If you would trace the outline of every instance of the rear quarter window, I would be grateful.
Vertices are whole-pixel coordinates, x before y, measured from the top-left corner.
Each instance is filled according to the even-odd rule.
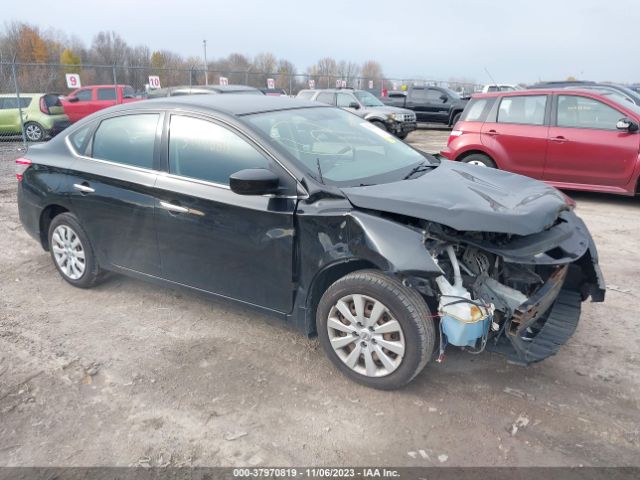
[[[484,122],[495,100],[492,98],[481,98],[479,99],[472,99],[467,103],[459,121],[474,122]]]

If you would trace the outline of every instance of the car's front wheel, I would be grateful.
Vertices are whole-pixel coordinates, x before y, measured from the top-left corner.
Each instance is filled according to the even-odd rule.
[[[316,319],[317,331],[321,345],[333,363],[347,376],[355,381],[370,387],[387,390],[398,388],[410,382],[424,367],[431,357],[435,342],[435,329],[428,306],[419,293],[405,286],[396,279],[374,270],[364,270],[351,273],[340,279],[328,288],[319,302]]]
[[[84,230],[74,215],[67,212],[56,216],[52,221],[49,228],[49,247],[51,256],[58,271],[67,282],[79,288],[89,288],[95,285],[101,279],[101,273],[95,257],[93,248]]]
[[[39,124],[35,122],[29,122],[24,125],[25,135],[28,141],[37,142],[44,140],[46,133],[43,127]]]

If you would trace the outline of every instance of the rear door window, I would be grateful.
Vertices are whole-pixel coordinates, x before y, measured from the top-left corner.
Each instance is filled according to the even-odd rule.
[[[0,108],[5,109],[18,109],[19,104],[21,108],[27,108],[30,104],[32,99],[29,97],[20,97],[19,102],[17,97],[7,97],[9,98],[0,99]]]
[[[207,120],[179,115],[172,115],[170,123],[169,136],[169,171],[173,174],[224,185],[228,185],[230,175],[244,169],[259,168],[269,168],[271,163],[266,157],[239,135],[222,126]]]
[[[154,169],[154,150],[159,114],[136,114],[109,118],[101,122],[94,135],[92,157],[94,158],[147,169]]]
[[[335,94],[332,92],[320,92],[316,98],[315,100],[319,102],[331,105],[335,105]]]
[[[315,92],[313,91],[303,91],[305,92],[300,92],[297,96],[297,98],[304,100],[310,100],[313,96]]]
[[[109,101],[115,101],[116,99],[116,89],[114,88],[99,88],[97,91],[97,98],[98,100]]]
[[[521,96],[507,96],[502,98],[499,106],[497,120],[498,123],[526,124],[531,125],[543,125],[544,121],[547,98],[547,95],[525,95]]]
[[[617,110],[595,99],[573,95],[558,95],[557,124],[560,127],[597,129],[608,130],[616,130],[616,123],[625,115]]]

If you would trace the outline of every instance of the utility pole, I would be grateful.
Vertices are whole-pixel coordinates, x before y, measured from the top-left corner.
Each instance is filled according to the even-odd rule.
[[[203,40],[204,58],[205,78],[205,85],[208,85],[208,65],[207,61],[206,44],[206,40]]]

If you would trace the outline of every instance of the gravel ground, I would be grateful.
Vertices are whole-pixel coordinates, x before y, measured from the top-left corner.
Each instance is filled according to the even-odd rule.
[[[119,276],[90,291],[74,289],[60,278],[47,255],[22,229],[18,220],[13,165],[19,143],[0,143],[0,466],[190,465],[209,466],[253,465],[540,466],[640,466],[640,336],[637,319],[640,290],[638,199],[577,193],[578,211],[590,227],[600,250],[602,268],[610,287],[604,304],[584,304],[582,320],[575,335],[558,355],[528,369],[509,365],[497,354],[474,356],[450,349],[444,364],[431,363],[408,388],[393,392],[374,391],[349,382],[332,367],[314,339],[306,339],[278,321],[228,303],[209,301],[195,294],[178,292]],[[446,142],[447,130],[419,130],[407,139],[425,150],[436,151]]]

